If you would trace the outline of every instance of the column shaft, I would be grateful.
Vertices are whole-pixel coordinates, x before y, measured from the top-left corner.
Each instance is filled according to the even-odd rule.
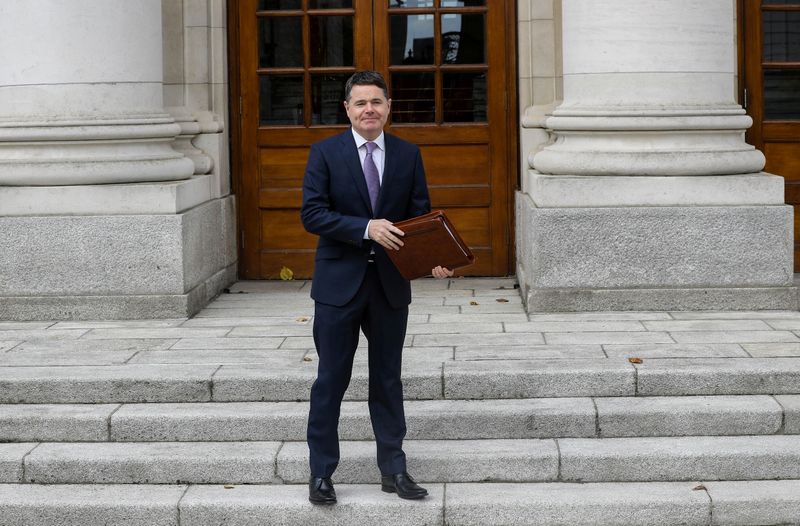
[[[66,185],[176,180],[190,177],[194,171],[192,162],[171,148],[170,144],[181,129],[163,108],[162,91],[161,0],[69,0],[41,0],[34,3],[24,0],[5,0],[0,5],[0,169],[0,185]]]

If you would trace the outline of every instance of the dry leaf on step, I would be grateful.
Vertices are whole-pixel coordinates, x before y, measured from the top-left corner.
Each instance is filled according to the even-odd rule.
[[[289,268],[285,266],[284,265],[281,269],[280,274],[280,278],[285,281],[288,281],[293,279],[293,271]]]

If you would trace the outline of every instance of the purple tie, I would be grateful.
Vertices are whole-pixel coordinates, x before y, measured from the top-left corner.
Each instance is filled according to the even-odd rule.
[[[373,213],[376,211],[378,198],[380,187],[380,179],[378,170],[373,158],[373,152],[378,146],[373,142],[366,142],[367,153],[365,159],[363,169],[367,185]]]

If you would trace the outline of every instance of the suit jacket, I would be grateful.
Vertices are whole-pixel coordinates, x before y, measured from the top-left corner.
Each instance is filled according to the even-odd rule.
[[[320,236],[316,252],[311,294],[315,301],[336,306],[345,305],[357,292],[365,275],[371,250],[375,251],[375,262],[384,291],[390,304],[395,308],[406,306],[411,302],[410,284],[399,273],[380,245],[362,238],[370,218],[381,218],[395,222],[430,212],[430,201],[420,152],[417,146],[385,133],[385,158],[382,182],[376,211],[372,210],[365,178],[352,131],[348,131],[312,145],[304,177],[301,219],[306,230]]]

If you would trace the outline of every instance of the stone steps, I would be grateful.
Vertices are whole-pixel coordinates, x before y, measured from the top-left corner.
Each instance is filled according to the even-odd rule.
[[[623,358],[586,359],[445,361],[410,360],[404,367],[405,397],[411,400],[446,399],[498,399],[548,397],[713,395],[722,394],[800,394],[800,358],[653,358],[636,365]],[[28,366],[0,367],[0,403],[101,403],[273,401],[307,400],[316,370],[315,361],[305,362],[296,355],[273,357],[266,351],[264,364],[136,364],[93,366]],[[366,364],[357,362],[347,399],[366,400],[367,390]]]
[[[571,524],[600,526],[613,525],[717,525],[800,524],[800,480],[786,481],[605,483],[532,483],[496,484],[453,483],[429,485],[430,496],[423,501],[404,501],[393,495],[382,493],[378,485],[337,485],[338,505],[330,507],[310,506],[305,485],[258,485],[236,486],[206,485],[43,485],[21,484],[0,485],[0,515],[4,526],[38,526],[99,524],[165,526],[201,526],[221,524],[303,526],[321,524],[336,526],[373,526],[377,524],[448,526],[555,525]]]
[[[543,398],[486,400],[412,400],[405,403],[409,439],[443,440],[525,438],[726,435],[800,434],[800,395],[718,395],[682,397]],[[305,441],[308,402],[204,402],[200,403],[95,404],[0,404],[0,442],[63,442],[110,441],[119,442],[188,441]],[[363,401],[347,401],[342,404],[340,427],[342,440],[370,440],[373,436],[366,405]]]
[[[427,483],[468,482],[653,482],[663,481],[800,479],[800,436],[778,436],[689,437],[656,437],[648,438],[437,441],[411,440],[405,443],[410,469],[418,480]],[[308,450],[305,442],[162,442],[158,443],[28,443],[0,444],[0,483],[77,484],[301,484],[308,479]],[[375,483],[381,477],[375,463],[375,444],[367,441],[345,441],[341,443],[342,460],[335,476],[336,483],[357,484]]]
[[[0,353],[0,525],[104,524],[191,525],[218,524],[347,524],[515,525],[536,524],[800,524],[800,357],[651,358],[645,346],[588,346],[574,357],[570,345],[484,349],[461,347],[411,347],[404,364],[409,470],[432,491],[425,502],[406,502],[380,491],[367,406],[367,373],[363,355],[357,356],[352,383],[341,412],[342,462],[334,477],[340,501],[334,508],[312,507],[307,500],[308,459],[305,439],[309,389],[316,373],[316,356],[306,349],[230,350],[215,346],[224,340],[209,333],[202,342],[179,342],[208,348],[140,351],[89,347]],[[538,352],[562,358],[517,359]],[[261,333],[240,331],[241,340]],[[107,365],[82,365],[102,358]],[[628,361],[641,352],[642,364]],[[126,337],[156,335],[135,331]],[[681,343],[668,351],[681,353]]]

